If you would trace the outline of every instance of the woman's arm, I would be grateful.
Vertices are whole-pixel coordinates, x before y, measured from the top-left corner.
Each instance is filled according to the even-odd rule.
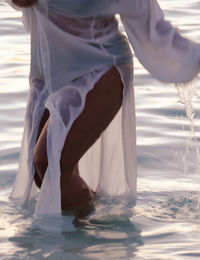
[[[30,7],[36,3],[38,1],[36,0],[12,0],[13,4],[14,4],[20,7]]]
[[[165,20],[164,14],[158,4],[157,0],[121,0],[117,1],[115,0],[118,6],[120,13],[121,19],[123,23],[131,44],[137,57],[146,69],[150,72],[157,78],[162,81],[166,82],[181,83],[185,83],[193,80],[193,78],[200,72],[200,44],[192,41],[182,36],[177,29],[173,27],[171,23]]]

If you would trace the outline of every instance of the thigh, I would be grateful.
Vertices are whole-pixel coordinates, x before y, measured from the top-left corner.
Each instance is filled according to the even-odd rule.
[[[45,164],[44,168],[48,167],[47,166],[48,161],[47,160],[46,139],[45,134],[46,136],[46,128],[48,124],[49,112],[46,108],[41,119],[38,131],[38,137],[37,135],[36,145],[34,150],[34,154],[33,158],[35,167],[35,172],[34,179],[37,186],[39,188],[41,187],[43,175],[42,177],[41,171],[38,170],[40,169],[37,169],[35,161],[36,162],[38,162],[38,158],[40,158],[40,161],[45,162]],[[42,139],[42,141],[39,141],[39,139]],[[44,134],[40,134],[42,133],[42,130]],[[38,144],[40,144],[39,146],[38,148]]]
[[[73,124],[66,139],[62,153],[61,160],[61,171],[64,172],[66,168],[74,167],[78,162],[85,152],[92,146],[112,120],[115,116],[119,110],[122,104],[123,94],[123,85],[119,73],[115,67],[113,67],[105,74],[104,74],[94,87],[88,94],[86,98],[84,110],[83,111]]]
[[[49,117],[49,112],[46,108],[41,119],[38,132],[37,141],[39,137],[47,121]]]
[[[100,80],[96,83],[94,87],[87,95],[85,102],[85,106],[83,111],[80,115],[74,122],[71,128],[65,141],[61,155],[60,163],[62,176],[72,173],[74,168],[77,164],[80,159],[88,149],[92,146],[112,120],[121,107],[123,95],[123,85],[119,73],[115,67],[112,67],[107,73],[102,76]],[[47,135],[48,119],[43,127],[43,128],[36,144],[34,153],[35,163],[38,167],[42,177],[44,176],[48,164],[47,157],[47,151],[46,147],[47,141]]]

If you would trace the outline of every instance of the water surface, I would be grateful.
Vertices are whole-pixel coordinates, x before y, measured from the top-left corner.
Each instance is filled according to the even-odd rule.
[[[68,216],[33,219],[34,201],[24,209],[17,208],[8,199],[16,174],[22,133],[28,86],[29,57],[29,37],[21,25],[20,13],[13,10],[0,0],[0,41],[1,45],[0,60],[0,178],[0,256],[1,260],[10,259],[124,259],[149,259],[153,260],[174,259],[199,259],[200,255],[199,241],[200,233],[200,158],[199,150],[200,132],[199,78],[179,92],[173,85],[160,83],[146,72],[135,59],[135,87],[137,122],[138,178],[138,200],[135,208],[129,200],[123,201],[118,199],[104,198],[97,199],[95,211],[87,217],[79,218]],[[163,8],[167,17],[174,25],[179,27],[183,34],[195,40],[200,40],[200,22],[199,1],[193,0],[161,0],[159,2]]]

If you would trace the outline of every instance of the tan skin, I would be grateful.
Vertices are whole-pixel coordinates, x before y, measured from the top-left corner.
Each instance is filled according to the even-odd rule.
[[[86,98],[86,102],[84,110],[74,122],[65,141],[61,156],[60,164],[61,170],[61,205],[63,211],[91,201],[94,195],[92,191],[80,176],[79,177],[78,163],[81,158],[89,148],[93,145],[115,116],[121,107],[123,94],[123,85],[119,74],[116,68],[112,67],[106,74],[105,73],[88,94]],[[34,152],[34,164],[36,169],[35,180],[39,188],[40,187],[48,164],[46,147],[48,120],[48,112],[46,110],[40,125],[43,127],[39,135]]]
[[[115,67],[113,67],[106,73],[105,73],[95,85],[93,89],[88,94],[86,98],[85,108],[78,118],[74,122],[65,141],[61,156],[60,164],[61,174],[61,206],[63,211],[68,210],[81,205],[89,203],[92,201],[94,194],[90,188],[80,176],[78,166],[79,160],[96,141],[113,119],[119,110],[122,104],[123,92],[123,85],[119,73]],[[48,165],[47,152],[47,129],[49,121],[49,113],[46,109],[40,123],[38,137],[34,151],[35,181],[38,187],[40,188]],[[13,0],[13,3],[17,4],[22,7],[27,7],[32,5],[37,1],[31,0]]]
[[[14,4],[19,6],[20,7],[30,7],[36,3],[38,1],[36,0],[12,0],[12,1]]]

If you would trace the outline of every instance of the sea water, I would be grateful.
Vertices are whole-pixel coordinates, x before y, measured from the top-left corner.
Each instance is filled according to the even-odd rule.
[[[23,125],[28,86],[29,60],[29,37],[21,25],[20,13],[13,10],[0,0],[0,243],[0,259],[34,259],[70,259],[138,259],[163,260],[200,259],[200,123],[199,78],[186,86],[177,87],[171,84],[163,84],[155,79],[145,71],[135,59],[135,90],[137,121],[138,182],[138,199],[135,207],[129,200],[125,201],[114,198],[101,198],[97,199],[94,211],[87,217],[74,217],[73,215],[34,219],[33,217],[34,201],[25,208],[18,208],[9,201],[8,197],[12,188],[17,169]],[[159,2],[169,20],[180,29],[183,34],[195,40],[200,40],[200,2],[196,0],[160,0]]]

